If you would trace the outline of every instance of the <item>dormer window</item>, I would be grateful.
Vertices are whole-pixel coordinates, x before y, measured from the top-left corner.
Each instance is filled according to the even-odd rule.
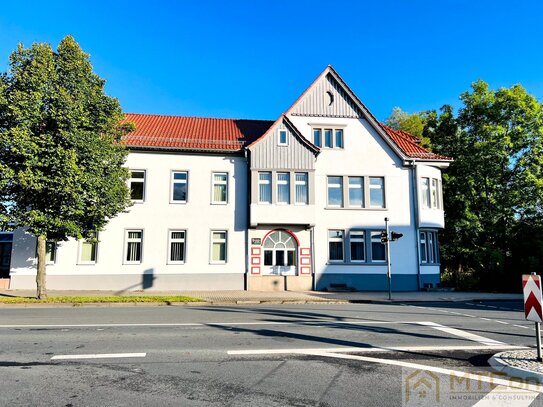
[[[335,128],[331,126],[329,128],[328,126],[318,127],[314,126],[312,132],[313,130],[313,144],[320,148],[335,149],[344,149],[344,139],[343,128]]]
[[[282,146],[286,146],[288,145],[288,141],[287,132],[288,131],[280,129],[278,135],[278,145]]]

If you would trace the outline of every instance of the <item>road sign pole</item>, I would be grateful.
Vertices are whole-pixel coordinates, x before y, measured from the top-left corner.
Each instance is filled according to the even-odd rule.
[[[535,322],[536,334],[537,354],[537,361],[539,362],[543,362],[543,360],[541,350],[541,339],[540,324],[539,322]]]
[[[386,235],[387,236],[386,241],[386,246],[387,268],[387,274],[388,284],[389,298],[387,299],[391,300],[391,273],[390,252],[390,241],[389,228],[388,221],[389,221],[388,217],[385,217]]]

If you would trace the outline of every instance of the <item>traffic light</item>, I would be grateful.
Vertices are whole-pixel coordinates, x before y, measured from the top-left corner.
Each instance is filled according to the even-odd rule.
[[[391,233],[391,241],[395,241],[401,238],[403,235],[402,233],[392,232]]]
[[[388,239],[387,232],[385,231],[381,231],[381,243],[387,243]]]

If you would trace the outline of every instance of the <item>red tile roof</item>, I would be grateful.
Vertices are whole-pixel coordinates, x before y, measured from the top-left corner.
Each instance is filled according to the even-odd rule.
[[[256,120],[225,119],[172,116],[129,113],[125,115],[125,121],[135,123],[136,130],[126,135],[123,140],[128,147],[157,148],[188,150],[221,151],[238,151],[264,134],[274,121]]]
[[[433,153],[420,145],[420,140],[419,138],[401,130],[396,130],[382,123],[380,124],[390,138],[400,149],[407,157],[417,159],[438,160],[451,161],[454,160],[450,157]]]

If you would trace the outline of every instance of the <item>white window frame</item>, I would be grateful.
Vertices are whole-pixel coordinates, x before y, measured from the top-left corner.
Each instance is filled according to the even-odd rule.
[[[83,239],[79,240],[78,249],[78,264],[85,265],[93,265],[97,263],[98,257],[98,236],[99,236],[98,232],[95,232],[95,236],[91,239],[95,240],[95,242],[88,242],[87,239]],[[82,260],[83,249],[84,244],[88,244],[95,245],[95,260],[93,261]]]
[[[224,229],[219,229],[215,230],[210,230],[210,264],[226,264],[228,261],[228,230]],[[214,243],[223,243],[225,247],[224,254],[226,259],[222,260],[213,260],[213,249]],[[214,239],[214,233],[225,233],[225,239]]]
[[[286,129],[279,129],[278,132],[278,145],[281,146],[288,146],[288,133]],[[282,137],[284,134],[284,140],[283,142]]]
[[[423,209],[427,209],[431,208],[431,203],[430,182],[430,178],[428,177],[421,177],[421,183],[420,181],[421,191],[421,205]]]
[[[368,202],[369,208],[380,209],[386,209],[387,207],[386,202],[387,204],[386,195],[386,180],[384,176],[368,176]],[[371,195],[372,189],[378,189],[382,190],[383,203],[382,206],[380,206],[372,205],[371,200]],[[380,188],[376,185],[372,185],[371,180],[373,179],[381,179],[382,181],[382,188]]]
[[[46,257],[45,255],[46,261],[46,265],[52,265],[56,264],[57,258],[58,243],[54,241],[50,241],[48,239],[45,244],[46,244]],[[48,247],[52,247],[52,250],[47,251]]]
[[[144,235],[144,229],[130,228],[132,229],[125,229],[124,245],[123,256],[123,264],[131,265],[140,264],[143,262],[143,255],[144,255],[143,251],[144,247],[143,243]],[[132,261],[127,259],[128,249],[128,243],[135,243],[139,242],[140,246],[140,259]],[[129,232],[140,232],[141,234],[140,239],[133,238],[129,238]]]
[[[276,172],[276,203],[279,205],[289,205],[291,201],[290,184],[290,172]],[[287,187],[286,189],[288,198],[287,201],[280,201],[280,196],[279,192],[282,185],[286,185]],[[284,180],[279,180],[280,175],[286,175],[288,179]]]
[[[327,231],[328,243],[328,262],[331,263],[344,263],[345,261],[345,230],[341,229],[330,229]],[[333,242],[341,242],[342,246],[342,258],[340,259],[331,259],[330,252],[330,243],[332,243]],[[341,232],[341,237],[335,236],[330,236],[331,231],[332,232]]]
[[[439,250],[438,232],[434,230],[419,230],[419,241],[420,259],[420,263],[424,265],[440,265]]]
[[[170,204],[185,204],[188,202],[189,188],[189,172],[185,170],[172,170],[170,176]],[[174,200],[174,190],[175,184],[186,184],[186,200]],[[185,174],[186,176],[185,180],[175,180],[175,174]]]
[[[322,148],[323,140],[323,135],[322,128],[314,128],[312,129],[313,143],[314,145],[320,148]],[[318,143],[314,133],[318,132],[319,136],[319,138]]]
[[[141,203],[145,202],[146,196],[146,176],[147,172],[146,170],[138,169],[129,169],[130,173],[129,183],[130,195],[132,202],[137,203]],[[135,183],[140,183],[143,185],[142,188],[142,199],[132,199],[132,184]],[[133,178],[132,174],[134,173],[143,173],[143,178]]]
[[[273,199],[272,181],[272,177],[273,175],[271,171],[259,171],[258,174],[258,203],[261,204],[271,204]],[[268,189],[269,189],[269,194],[266,194],[270,197],[269,201],[265,201],[261,200],[261,188],[264,187]],[[268,178],[268,179],[263,180],[260,178],[261,174],[267,174]]]
[[[168,241],[167,260],[167,264],[171,264],[178,265],[186,263],[187,241],[187,233],[186,229],[168,229]],[[171,257],[172,247],[172,243],[183,243],[183,252],[182,254],[183,260],[172,260]],[[172,233],[178,233],[183,232],[183,238],[172,238]]]
[[[217,172],[212,172],[211,177],[211,203],[213,204],[224,205],[228,204],[229,192],[229,173],[222,171],[215,171]],[[226,191],[225,196],[225,201],[217,201],[213,198],[215,198],[215,185],[224,185],[225,191]],[[215,175],[222,175],[226,176],[226,181],[215,181]],[[187,197],[188,195],[188,186],[187,188]],[[188,175],[187,180],[188,182]]]
[[[295,205],[308,205],[309,203],[309,174],[306,172],[295,172],[294,174],[295,186],[295,194],[294,201]],[[298,201],[298,197],[297,188],[299,186],[305,186],[305,200],[302,202]],[[305,180],[298,180],[299,175],[305,176]]]
[[[439,192],[438,179],[436,178],[431,178],[430,183],[430,191],[431,207],[435,209],[439,209],[440,207]]]

